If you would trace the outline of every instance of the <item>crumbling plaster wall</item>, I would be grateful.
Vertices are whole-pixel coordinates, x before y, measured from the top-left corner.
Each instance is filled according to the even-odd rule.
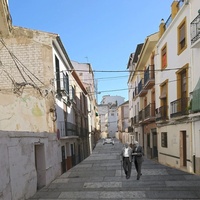
[[[43,133],[17,132],[17,134],[14,132],[8,132],[0,131],[0,178],[0,199],[5,200],[11,199],[13,200],[26,199],[34,195],[37,190],[37,171],[35,165],[35,153],[34,146],[39,143],[44,145],[45,163],[45,175],[46,173],[45,181],[47,186],[51,182],[58,176],[61,174],[61,168],[60,164],[61,160],[60,147],[59,143],[57,142],[57,138],[55,134]],[[53,156],[47,156],[51,154]]]
[[[0,129],[3,130],[29,131],[40,132],[40,131],[55,132],[55,125],[54,121],[56,120],[55,111],[54,78],[52,45],[52,41],[57,35],[44,32],[34,31],[18,27],[13,28],[12,36],[0,40],[0,111]]]

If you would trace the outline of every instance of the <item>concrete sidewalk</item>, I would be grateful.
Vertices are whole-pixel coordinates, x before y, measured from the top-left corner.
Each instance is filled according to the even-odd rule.
[[[200,176],[193,175],[182,171],[165,166],[151,160],[147,159],[143,162],[141,179],[136,181],[136,172],[133,164],[131,178],[127,180],[121,168],[121,164],[119,156],[122,146],[120,142],[116,141],[114,145],[109,144],[103,145],[100,140],[93,152],[93,154],[76,166],[65,173],[55,180],[48,186],[37,192],[30,200],[73,200],[86,199],[90,200],[94,199],[102,199],[106,200],[110,199],[117,200],[125,200],[136,199],[140,200],[145,199],[153,200],[158,199],[176,200],[200,199]]]

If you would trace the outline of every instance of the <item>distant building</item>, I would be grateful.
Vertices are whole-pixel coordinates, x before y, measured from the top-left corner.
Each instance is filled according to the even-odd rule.
[[[117,130],[118,132],[117,123],[118,118],[117,115],[117,110],[118,106],[124,103],[124,97],[119,96],[115,96],[105,95],[102,99],[101,104],[98,105],[99,119],[101,133],[101,137],[105,137],[109,136],[110,137],[115,137],[116,135]]]
[[[90,153],[94,147],[99,139],[100,135],[99,119],[98,114],[98,109],[96,99],[96,92],[95,85],[94,76],[91,64],[87,63],[80,63],[75,61],[71,61],[72,64],[81,81],[86,89],[88,94],[88,119],[89,129],[90,149]]]
[[[134,135],[133,137],[132,129],[129,125],[129,101],[127,101],[125,102],[119,106],[118,107],[118,123],[117,121],[118,127],[118,131],[116,135],[117,138],[120,139],[121,142],[124,143],[128,142],[129,143],[133,143],[134,141]]]

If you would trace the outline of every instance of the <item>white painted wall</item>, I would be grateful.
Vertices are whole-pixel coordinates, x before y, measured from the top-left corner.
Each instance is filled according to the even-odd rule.
[[[124,104],[124,99],[126,98],[119,96],[114,96],[106,95],[102,97],[101,104],[107,104],[111,103],[115,104],[117,101],[118,106],[122,104],[123,102]]]
[[[47,185],[52,181],[58,176],[60,175],[61,171],[60,167],[61,157],[59,144],[57,142],[57,138],[56,134],[42,133],[18,132],[16,135],[16,132],[6,132],[0,131],[0,160],[2,161],[0,164],[0,195],[1,193],[0,199],[5,200],[11,199],[14,200],[18,200],[23,198],[28,198],[34,195],[37,190],[37,171],[35,167],[35,145],[40,143],[44,148],[45,159],[43,160],[45,164],[45,168],[42,174],[45,174],[44,181]]]
[[[157,54],[155,59],[156,73],[156,81],[155,85],[156,93],[156,106],[157,108],[161,106],[159,97],[160,95],[160,84],[168,79],[168,114],[170,118],[170,103],[175,100],[177,100],[177,81],[176,72],[180,69],[187,64],[189,64],[189,89],[188,93],[192,92],[191,91],[191,79],[194,77],[191,77],[191,57],[192,53],[190,47],[190,10],[188,5],[183,5],[174,19],[166,30],[162,37],[157,44]],[[180,159],[180,137],[181,131],[186,131],[186,146],[187,150],[186,154],[187,160],[187,170],[192,172],[192,145],[191,122],[183,123],[176,121],[173,122],[173,119],[170,120],[171,123],[163,125],[158,127],[158,156],[159,162],[178,168],[181,168]],[[177,28],[181,23],[186,16],[187,30],[187,47],[179,56],[177,53]],[[167,70],[160,71],[161,63],[161,57],[160,53],[162,48],[167,42]],[[168,147],[166,148],[161,147],[161,132],[167,132]]]

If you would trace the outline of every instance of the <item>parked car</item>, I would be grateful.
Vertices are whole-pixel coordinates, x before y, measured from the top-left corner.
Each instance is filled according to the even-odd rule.
[[[105,144],[110,144],[114,145],[114,139],[110,137],[106,138],[104,138],[103,142],[103,146]]]

